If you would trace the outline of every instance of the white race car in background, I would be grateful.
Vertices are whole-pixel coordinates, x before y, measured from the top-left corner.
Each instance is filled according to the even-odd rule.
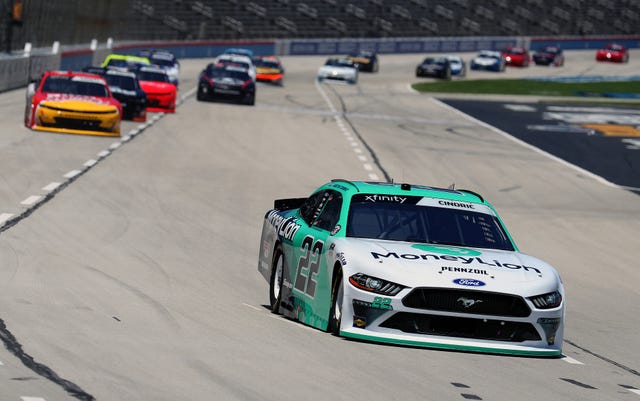
[[[447,59],[449,60],[451,71],[451,75],[462,77],[466,77],[466,64],[462,57],[455,55],[446,55]]]
[[[479,52],[477,56],[471,60],[470,64],[471,70],[487,70],[492,71],[501,72],[505,71],[506,65],[506,61],[502,53],[498,51],[483,50]]]
[[[347,82],[345,83],[356,84],[358,79],[358,65],[348,58],[329,58],[324,65],[320,67],[317,74],[317,78],[320,83],[325,80]]]

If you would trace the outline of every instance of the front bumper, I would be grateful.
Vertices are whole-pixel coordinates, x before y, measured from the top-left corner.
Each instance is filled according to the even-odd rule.
[[[562,355],[564,305],[555,309],[541,311],[531,307],[531,313],[526,316],[497,316],[493,314],[487,315],[408,307],[403,304],[403,298],[409,294],[410,290],[406,289],[394,297],[386,297],[360,290],[346,284],[340,336],[369,341],[429,348],[501,354],[547,357],[557,357]]]
[[[35,112],[35,120],[32,129],[40,131],[74,134],[105,136],[111,136],[115,137],[120,136],[120,124],[121,118],[118,111],[100,113],[54,109],[43,106],[38,106]]]
[[[169,94],[147,94],[148,102],[147,107],[147,111],[154,112],[160,112],[171,113],[175,112],[176,102],[176,93],[171,93]]]

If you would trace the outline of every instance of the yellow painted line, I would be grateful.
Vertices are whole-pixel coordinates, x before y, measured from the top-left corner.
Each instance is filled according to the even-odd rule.
[[[580,124],[582,127],[596,130],[600,132],[605,136],[620,137],[640,137],[640,130],[636,126],[630,125],[604,124]]]

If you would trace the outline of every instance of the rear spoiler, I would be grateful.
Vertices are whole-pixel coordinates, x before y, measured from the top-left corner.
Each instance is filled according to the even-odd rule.
[[[281,211],[293,209],[300,207],[307,198],[290,198],[286,199],[278,199],[274,201],[274,209]]]

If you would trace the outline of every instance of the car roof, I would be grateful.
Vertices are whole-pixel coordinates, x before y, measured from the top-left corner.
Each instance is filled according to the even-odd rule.
[[[471,191],[460,189],[449,189],[404,183],[369,182],[363,181],[352,181],[340,179],[335,179],[326,184],[322,188],[329,188],[338,189],[346,194],[353,195],[358,193],[387,195],[410,196],[416,196],[461,201],[471,203],[488,204],[480,195]]]

